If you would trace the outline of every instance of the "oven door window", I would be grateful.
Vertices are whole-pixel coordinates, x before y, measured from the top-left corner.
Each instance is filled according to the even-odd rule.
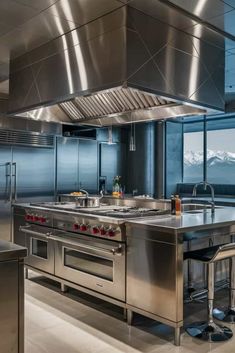
[[[113,261],[109,259],[86,253],[64,247],[64,266],[90,274],[106,280],[113,281]]]
[[[48,243],[49,242],[45,241],[35,238],[31,238],[31,254],[35,256],[39,257],[43,259],[48,259]]]

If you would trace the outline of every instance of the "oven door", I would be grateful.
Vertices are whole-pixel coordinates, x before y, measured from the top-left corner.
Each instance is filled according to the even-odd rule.
[[[60,233],[59,236],[53,237],[55,241],[55,272],[56,276],[60,277],[72,282],[103,294],[117,299],[125,302],[125,244],[122,244],[106,240],[98,239],[88,239],[79,234],[76,238],[72,238],[69,233]]]
[[[25,264],[31,266],[35,268],[49,273],[54,275],[54,261],[55,257],[54,254],[54,241],[50,239],[51,232],[50,228],[33,225],[20,226],[20,231],[25,234],[26,242],[26,246],[28,250],[28,255],[25,260]]]

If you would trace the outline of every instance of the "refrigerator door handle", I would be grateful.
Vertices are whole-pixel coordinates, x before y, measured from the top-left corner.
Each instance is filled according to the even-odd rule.
[[[13,189],[12,194],[13,202],[16,202],[17,200],[17,166],[16,162],[13,162],[12,165],[12,174],[11,174],[14,179],[13,182]]]
[[[5,166],[6,174],[5,172],[6,181],[6,185],[5,189],[6,193],[6,197],[5,202],[12,202],[12,166],[11,162],[8,162],[0,166]]]

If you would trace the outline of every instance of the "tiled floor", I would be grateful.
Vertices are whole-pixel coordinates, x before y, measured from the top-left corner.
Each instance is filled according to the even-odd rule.
[[[182,347],[176,347],[173,344],[173,331],[172,329],[140,316],[135,317],[134,326],[130,327],[123,321],[121,309],[99,300],[87,296],[72,290],[71,289],[68,294],[60,295],[59,288],[54,282],[37,277],[31,272],[31,280],[26,280],[26,346],[25,353],[141,353],[191,353],[196,352],[205,353],[209,352],[218,353],[235,353],[235,337],[225,343],[210,344],[195,340],[184,333],[182,335]],[[192,320],[192,315],[202,320],[206,312],[205,304],[191,304],[186,307],[187,316],[187,320]]]

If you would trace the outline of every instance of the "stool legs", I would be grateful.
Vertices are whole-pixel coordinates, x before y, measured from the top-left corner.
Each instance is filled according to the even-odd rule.
[[[191,300],[193,300],[192,295],[192,294],[195,290],[193,286],[192,279],[192,263],[191,259],[188,259],[187,263],[188,269],[188,292]],[[191,241],[190,239],[187,243],[187,251],[190,251],[191,249]]]
[[[197,322],[190,325],[186,328],[186,330],[190,336],[198,338],[202,340],[211,342],[224,341],[230,339],[233,335],[232,331],[229,328],[220,326],[216,324],[213,319],[213,314],[214,292],[214,263],[208,263],[208,273],[207,277],[208,289],[208,320],[205,322]]]
[[[224,310],[214,309],[213,314],[216,319],[226,322],[231,323],[235,323],[235,257],[233,257],[229,259],[230,261],[230,268],[229,266],[230,272],[230,284],[229,301],[229,305],[227,309],[228,310]]]

